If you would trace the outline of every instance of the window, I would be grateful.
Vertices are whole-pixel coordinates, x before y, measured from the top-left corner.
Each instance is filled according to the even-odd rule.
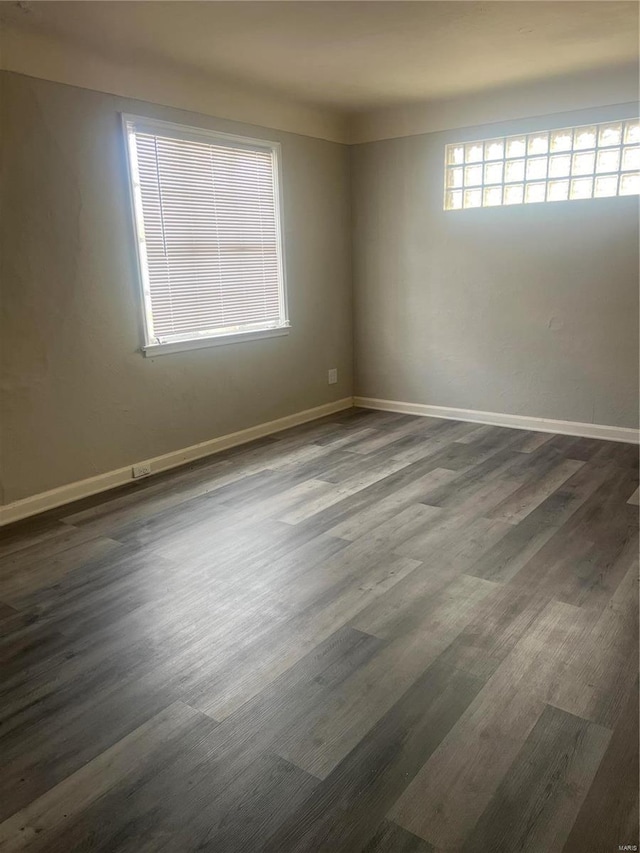
[[[445,153],[445,182],[444,209],[448,210],[605,197],[640,194],[640,122],[636,120],[622,121],[611,122],[447,145]]]
[[[284,283],[278,185],[278,144],[233,136],[131,116],[124,116],[144,312],[145,352],[156,353],[286,333],[288,326]]]

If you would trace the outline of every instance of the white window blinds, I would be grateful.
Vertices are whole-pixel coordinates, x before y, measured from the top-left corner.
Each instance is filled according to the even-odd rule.
[[[277,144],[216,134],[206,131],[126,116],[125,122],[145,314],[146,343],[151,346],[276,329],[287,325],[279,218]]]

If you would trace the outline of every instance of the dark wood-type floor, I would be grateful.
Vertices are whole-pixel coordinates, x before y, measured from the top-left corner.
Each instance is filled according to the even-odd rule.
[[[407,416],[352,410],[16,525],[4,533],[0,590],[3,664],[0,796],[0,850],[264,853],[432,853],[440,850],[467,853],[609,853],[638,842],[637,803],[638,753],[637,645],[638,449],[628,445]]]

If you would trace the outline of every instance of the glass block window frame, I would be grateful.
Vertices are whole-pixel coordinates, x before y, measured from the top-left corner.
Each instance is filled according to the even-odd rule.
[[[640,194],[640,119],[631,119],[512,135],[461,143],[447,144],[445,150],[444,210],[452,210]]]

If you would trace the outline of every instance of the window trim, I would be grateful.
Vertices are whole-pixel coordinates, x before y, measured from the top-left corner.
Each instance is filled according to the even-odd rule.
[[[144,356],[153,356],[287,335],[291,327],[289,316],[285,255],[286,250],[283,217],[282,147],[280,142],[250,137],[123,112],[120,116],[124,143],[124,150],[131,215],[131,231],[135,247],[140,315],[142,319],[141,328],[143,340],[139,350]],[[196,142],[206,142],[230,143],[232,147],[252,150],[263,148],[271,151],[274,161],[274,204],[276,235],[279,247],[278,258],[280,323],[259,326],[242,331],[230,330],[213,333],[193,333],[185,337],[162,342],[153,333],[153,318],[146,258],[141,250],[140,229],[142,222],[142,208],[136,197],[136,190],[129,137],[129,126],[130,122],[139,130],[156,133]]]
[[[290,325],[255,331],[249,331],[238,333],[220,334],[213,336],[204,337],[200,340],[191,338],[180,341],[174,341],[161,344],[153,344],[145,345],[141,348],[144,356],[149,357],[212,347],[225,345],[253,340],[258,340],[289,335]]]

